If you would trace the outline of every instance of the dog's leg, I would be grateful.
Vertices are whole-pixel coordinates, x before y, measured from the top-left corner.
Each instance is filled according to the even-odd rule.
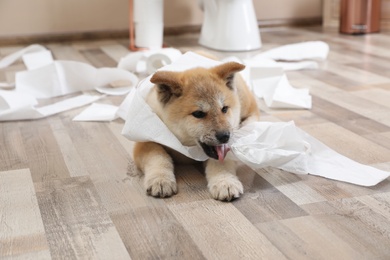
[[[211,194],[214,199],[225,201],[231,201],[231,200],[239,197],[243,192],[243,185],[239,180],[236,175],[236,166],[235,162],[230,160],[226,160],[222,163],[216,160],[211,160],[211,159],[207,161],[205,172],[208,183],[208,187]]]
[[[174,173],[174,167],[172,159],[170,156],[162,146],[156,143],[150,142],[146,142],[144,143],[136,143],[134,149],[134,160],[137,166],[144,174],[144,183],[147,193],[155,197],[168,197],[173,195],[177,193],[177,187],[175,178]]]

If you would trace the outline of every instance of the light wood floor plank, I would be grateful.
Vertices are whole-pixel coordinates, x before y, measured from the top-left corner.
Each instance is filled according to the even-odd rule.
[[[116,44],[114,45],[109,45],[101,46],[101,50],[112,59],[118,63],[119,63],[120,59],[124,57],[130,53],[130,50],[124,46],[120,44]]]
[[[161,207],[164,205],[164,201],[160,200],[156,200],[151,197],[147,196],[143,184],[143,178],[136,176],[125,176],[121,179],[114,177],[110,180],[101,181],[95,180],[94,183],[103,203],[105,207],[111,215],[127,213],[126,212],[133,209],[152,207]]]
[[[25,121],[20,123],[20,129],[26,155],[28,159],[28,163],[34,182],[36,182],[60,178],[66,178],[70,176],[59,146],[50,127],[50,126],[46,120],[38,120],[34,121]]]
[[[279,220],[289,218],[293,218],[307,215],[308,214],[279,190],[247,167],[244,166],[239,168],[238,175],[240,179],[243,183],[245,192],[241,199],[233,202],[233,204],[251,223],[255,224],[263,222],[266,222],[278,219]]]
[[[357,200],[363,203],[368,207],[372,209],[375,212],[382,215],[382,216],[386,218],[390,218],[390,199],[389,201],[390,196],[390,192],[386,192],[386,193],[375,194],[371,196],[365,196],[357,197]]]
[[[388,115],[388,109],[387,107],[372,101],[358,97],[342,91],[337,92],[332,90],[329,88],[325,89],[323,88],[321,89],[317,87],[311,89],[313,94],[335,104],[359,114],[365,117],[370,118],[378,122],[390,127],[390,118]]]
[[[353,112],[353,111],[346,109],[333,103],[327,101],[317,96],[313,96],[313,101],[316,105],[311,111],[317,115],[353,132],[359,135],[372,134],[377,134],[383,132],[389,131],[390,127]]]
[[[21,170],[4,171],[0,173],[0,258],[5,259],[51,259],[51,256],[46,235],[33,184],[29,169],[19,169]]]
[[[71,42],[71,46],[77,51],[81,53],[86,50],[102,48],[100,47],[104,46],[108,46],[118,44],[119,39],[99,39],[101,40],[83,41],[75,41]]]
[[[22,136],[19,128],[20,124],[16,122],[8,122],[0,124],[0,141],[1,145],[0,152],[0,170],[8,170],[19,169],[28,167],[28,158],[25,150]]]
[[[322,142],[339,153],[351,159],[363,164],[372,164],[390,161],[390,151],[382,146],[378,145],[335,124],[331,123],[325,123],[327,124],[310,125],[306,125],[301,128],[318,139],[322,140]],[[348,143],[348,148],[346,147],[346,143]]]
[[[325,70],[345,78],[359,82],[360,85],[372,84],[373,85],[377,84],[390,83],[390,79],[388,77],[384,77],[366,70],[362,70],[357,68],[341,64],[335,63],[329,61],[328,63],[327,61],[327,66],[322,69],[326,69]]]
[[[171,198],[157,199],[147,195],[143,184],[144,178],[136,168],[132,156],[133,143],[120,134],[125,122],[119,118],[111,122],[75,122],[71,120],[86,107],[81,107],[43,119],[0,123],[0,218],[0,259],[122,259],[347,259],[388,259],[390,254],[390,178],[372,187],[364,187],[309,175],[297,175],[272,168],[255,171],[239,163],[237,176],[242,181],[245,193],[237,200],[227,203],[214,201],[209,193],[202,164],[177,165],[175,171],[179,193]],[[262,52],[285,44],[322,40],[329,44],[330,50],[328,58],[318,62],[319,68],[315,70],[285,71],[290,83],[297,88],[309,88],[313,103],[312,109],[273,109],[266,106],[263,100],[258,100],[262,121],[276,122],[293,120],[295,124],[340,153],[361,162],[390,172],[390,49],[390,32],[355,36],[340,34],[335,30],[326,30],[317,26],[291,28],[261,28],[262,49],[245,52],[222,52],[199,45],[199,33],[164,36],[165,43],[182,51],[204,50],[220,58],[234,55],[244,60]],[[120,58],[128,53],[128,38],[90,41],[74,41],[43,44],[52,51],[55,59],[81,61],[97,67],[115,67]],[[7,68],[0,70],[0,81],[14,82],[16,72],[27,69],[21,59]],[[24,45],[0,46],[0,58],[21,49]],[[125,96],[106,96],[99,103],[120,105]],[[79,94],[75,93],[67,96],[39,100],[40,105],[51,104]]]
[[[72,47],[70,43],[64,44],[63,42],[62,44],[56,43],[53,43],[45,45],[50,51],[52,51],[53,58],[56,60],[69,60],[81,62],[86,63],[88,63],[88,60],[79,52]]]
[[[97,68],[108,67],[116,67],[117,63],[115,60],[114,60],[100,49],[87,49],[89,50],[84,50],[81,52],[86,58],[89,62],[89,63]]]
[[[322,249],[316,244],[312,245],[311,241],[305,241],[305,237],[301,237],[299,233],[297,233],[292,230],[285,224],[279,221],[271,221],[269,222],[256,224],[256,227],[277,247],[280,251],[285,253],[290,259],[327,259],[322,256]],[[306,218],[300,218],[302,221]]]
[[[121,134],[123,127],[123,120],[115,120],[117,121],[110,122],[107,126],[115,137],[116,137],[119,142],[130,157],[132,158],[134,142],[129,142],[129,140]]]
[[[204,172],[203,166],[200,164],[192,166],[182,165],[178,165],[175,170],[178,188],[178,192],[177,196],[173,199],[168,199],[166,202],[169,204],[180,204],[186,202],[206,200],[212,198],[208,190],[206,178]]]
[[[197,245],[206,257],[208,259],[285,259],[284,255],[260,232],[256,232],[254,227],[233,205],[213,200],[207,200],[175,205],[169,205],[169,208],[184,227]]]
[[[58,144],[63,156],[66,165],[69,171],[70,176],[73,177],[81,176],[85,176],[89,174],[87,168],[83,162],[77,150],[73,144],[73,142],[62,122],[58,117],[52,117],[48,119],[55,138]]]
[[[299,205],[322,201],[326,201],[326,198],[319,194],[311,187],[300,181],[300,180],[306,176],[300,176],[290,173],[274,168],[267,168],[264,170],[258,170],[257,172],[261,177],[265,179],[286,196],[295,203]]]
[[[71,121],[71,118],[64,118],[62,122],[68,130],[68,134],[72,137],[73,144],[77,150],[80,157],[84,164],[88,166],[88,171],[93,181],[100,180],[100,181],[109,180],[116,177],[121,178],[125,178],[127,171],[127,166],[131,160],[129,155],[124,149],[115,136],[113,136],[109,128],[104,123],[88,122],[79,122]],[[96,152],[91,153],[92,150]]]
[[[376,88],[373,86],[371,89],[367,90],[363,90],[354,92],[353,95],[366,99],[384,106],[390,108],[390,93],[384,89]],[[388,115],[389,116],[390,118],[390,115]]]
[[[390,240],[387,236],[388,232],[388,225],[380,225],[381,219],[384,219],[383,215],[374,212],[367,206],[361,202],[353,198],[330,202],[310,204],[303,206],[306,210],[315,216],[316,221],[323,224],[335,234],[349,244],[352,245],[355,250],[361,254],[362,258],[369,259],[375,258],[384,259],[390,254]],[[374,243],[380,237],[382,238],[381,243]]]
[[[359,62],[353,63],[348,64],[348,66],[363,70],[368,71],[375,74],[389,78],[390,77],[390,73],[389,68],[390,70],[390,64],[384,59],[377,57],[370,57],[370,60],[368,61],[365,60],[364,63]]]
[[[194,242],[182,225],[166,207],[162,206],[152,207],[148,206],[139,208],[118,214],[111,214],[115,225],[122,227],[119,232],[131,257],[135,259],[204,259],[204,253]]]
[[[280,121],[284,122],[293,121],[298,126],[309,124],[318,124],[322,123],[327,122],[327,120],[319,116],[312,111],[304,110],[292,110],[288,111],[284,110],[280,111],[276,110],[277,111],[269,111],[267,112],[275,117],[277,117]]]
[[[310,244],[310,249],[315,253],[307,258],[326,259],[357,259],[362,256],[363,250],[351,246],[351,243],[346,242],[344,238],[339,236],[334,230],[330,229],[324,224],[319,221],[316,216],[309,216],[305,217],[284,220],[280,222],[297,236],[301,242],[301,246],[305,248],[307,244]]]
[[[108,259],[130,259],[127,251],[120,237],[105,208],[103,207],[97,192],[91,181],[88,177],[78,177],[51,181],[41,183],[36,183],[37,196],[42,214],[51,254],[53,258],[66,258],[81,259],[85,258]]]
[[[372,141],[390,150],[390,132],[383,132],[385,133],[374,134],[364,135],[364,137],[371,141]]]

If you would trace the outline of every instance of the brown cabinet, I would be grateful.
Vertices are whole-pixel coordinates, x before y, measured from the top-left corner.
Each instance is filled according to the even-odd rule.
[[[341,0],[340,4],[340,26],[339,30],[341,33],[352,34],[357,34],[374,33],[380,31],[380,20],[381,0]]]
[[[339,29],[340,23],[340,11],[341,1],[345,0],[323,0],[323,27],[330,28]],[[379,26],[381,31],[390,31],[390,0],[381,0],[380,9],[380,17]]]

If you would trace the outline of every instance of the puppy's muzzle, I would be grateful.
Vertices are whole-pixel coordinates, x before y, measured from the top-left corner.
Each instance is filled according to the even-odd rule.
[[[229,141],[230,137],[230,132],[226,131],[222,131],[224,132],[217,132],[215,136],[218,141],[222,144],[227,143]]]
[[[230,149],[229,145],[226,143],[229,141],[230,137],[230,132],[228,131],[224,131],[220,132],[216,132],[215,137],[218,142],[218,144],[209,144],[201,142],[200,143],[202,148],[207,155],[212,158],[221,161],[219,162],[223,162],[225,157],[227,153]]]

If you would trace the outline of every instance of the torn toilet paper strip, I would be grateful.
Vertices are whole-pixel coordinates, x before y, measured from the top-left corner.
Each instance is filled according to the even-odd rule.
[[[309,143],[304,141],[293,122],[281,123],[259,122],[255,122],[242,127],[234,132],[230,141],[230,146],[231,150],[238,159],[254,169],[258,169],[268,167],[276,167],[297,174],[308,174],[308,167],[307,169],[308,160],[307,154],[309,154],[311,147]]]
[[[309,59],[310,60],[314,59],[325,60],[329,52],[329,45],[322,41],[308,41],[306,42],[296,43],[292,44],[284,45],[258,54],[253,57],[253,59],[262,58],[266,58],[274,60],[292,61],[296,61]]]
[[[24,71],[16,73],[16,89],[27,92],[37,98],[48,98],[60,96],[80,91],[92,90],[96,90],[102,93],[110,95],[122,95],[128,93],[131,87],[136,85],[139,79],[132,73],[121,69],[113,68],[102,68],[98,69],[88,64],[74,61],[55,61],[47,65],[31,70]],[[126,80],[129,82],[129,86],[118,88],[113,88],[109,86],[110,83],[117,80]]]
[[[231,145],[233,155],[240,161],[255,169],[271,166],[295,173],[316,175],[331,179],[367,186],[374,185],[388,177],[390,173],[375,168],[360,164],[339,154],[298,128],[292,123],[278,123],[256,122],[234,132]],[[130,140],[143,142],[148,141],[156,142],[171,148],[194,160],[203,161],[209,159],[200,147],[196,146],[191,147],[183,146],[180,142],[145,101],[145,97],[153,87],[149,77],[140,83],[137,87],[133,89],[119,109],[123,115],[124,111],[128,111],[122,134]],[[189,52],[170,65],[161,69],[166,70],[180,71],[200,66],[205,67],[212,67],[220,63]]]
[[[278,122],[274,123],[266,122],[256,122],[247,125],[238,130],[234,135],[231,146],[231,150],[238,159],[250,167],[255,170],[271,166],[290,172],[298,174],[307,174],[319,176],[331,179],[355,184],[363,186],[372,186],[382,181],[390,176],[390,172],[383,171],[376,168],[361,164],[346,157],[329,148],[324,144],[297,127],[293,122]]]
[[[5,68],[9,66],[19,59],[25,54],[35,52],[45,51],[46,49],[44,46],[36,44],[34,44],[15,52],[10,54],[6,56],[0,60],[0,69]]]
[[[35,98],[27,94],[29,96],[24,96],[19,93],[15,96],[19,101],[16,101],[18,105],[14,105],[16,100],[10,101],[10,96],[5,97],[0,94],[0,103],[2,102],[7,103],[9,107],[5,110],[0,109],[0,121],[25,120],[34,119],[38,119],[46,117],[62,112],[89,104],[98,100],[102,96],[86,95],[86,94],[67,99],[53,104],[41,107],[35,107]],[[24,102],[22,103],[18,102],[23,98]],[[12,96],[11,99],[15,99]]]
[[[17,90],[25,91],[37,98],[47,98],[60,96],[80,91],[91,90],[96,90],[99,92],[110,95],[123,95],[128,93],[131,87],[136,85],[138,81],[138,77],[129,71],[117,68],[104,68],[98,69],[86,63],[75,61],[69,61],[53,60],[51,52],[41,45],[32,45],[7,56],[0,60],[0,68],[7,67],[22,57],[28,70],[16,73],[15,86]],[[127,81],[128,85],[117,88],[112,88],[109,83],[119,80]]]
[[[28,70],[31,70],[39,68],[50,64],[54,61],[51,51],[44,49],[46,50],[42,50],[34,52],[25,53],[22,57],[22,59],[24,63]]]
[[[271,108],[285,108],[296,109],[298,108],[311,109],[312,105],[312,99],[308,89],[300,89],[292,87],[288,80],[286,75],[281,67],[254,67],[250,69],[250,77],[252,85],[252,90],[257,97],[264,99],[266,105]]]
[[[257,97],[263,98],[267,106],[271,108],[292,108],[297,109],[301,108],[308,109],[312,109],[311,96],[308,89],[298,89],[291,86],[284,71],[289,70],[312,69],[318,68],[318,64],[315,60],[325,60],[329,52],[329,47],[327,43],[320,41],[309,41],[305,42],[285,45],[258,54],[249,59],[245,59],[243,62],[247,67],[242,73],[245,80],[252,88]]]
[[[117,114],[118,106],[117,106],[106,104],[93,103],[88,107],[81,112],[80,114],[73,118],[73,121],[110,121],[114,120],[119,117],[118,116]]]
[[[17,60],[22,58],[28,70],[16,73],[15,89],[4,92],[0,92],[0,106],[0,121],[42,118],[53,114],[91,103],[101,97],[92,97],[83,95],[78,98],[71,98],[43,108],[37,108],[37,98],[48,98],[60,96],[82,91],[93,90],[110,95],[123,95],[128,93],[132,87],[137,84],[138,78],[132,73],[128,71],[116,68],[102,68],[98,69],[88,64],[74,61],[54,61],[50,51],[39,45],[31,45],[19,51],[9,55],[0,60],[0,66],[5,67],[10,65]],[[11,88],[6,83],[1,87]],[[122,84],[111,84],[120,81]],[[51,109],[54,111],[47,111]]]
[[[10,109],[16,109],[21,106],[34,106],[38,104],[38,102],[34,96],[25,93],[21,93],[14,91],[10,91],[0,90],[0,113]]]
[[[311,69],[319,68],[317,62],[313,61],[287,62],[277,62],[269,58],[257,57],[256,58],[246,59],[242,61],[235,57],[228,57],[222,61],[234,61],[243,63],[246,67],[245,70],[240,72],[245,81],[257,97],[264,99],[266,106],[271,108],[294,109],[311,109],[312,105],[312,100],[308,88],[295,88],[289,83],[285,71],[288,70]],[[312,43],[305,43],[305,47],[310,47]],[[324,53],[317,56],[325,57]],[[309,57],[308,55],[299,57]],[[315,58],[314,53],[311,57]],[[295,56],[296,59],[299,56]]]
[[[149,74],[153,73],[158,69],[162,67],[170,64],[179,58],[182,54],[178,49],[172,48],[164,48],[156,50],[150,50],[135,52],[130,53],[121,59],[116,67],[123,69],[139,73],[144,73]]]

